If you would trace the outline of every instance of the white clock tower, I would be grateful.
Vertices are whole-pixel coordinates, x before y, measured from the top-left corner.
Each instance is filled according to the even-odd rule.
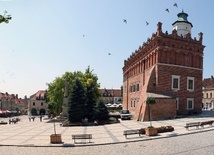
[[[193,26],[192,23],[187,20],[188,14],[183,12],[183,9],[182,12],[177,14],[178,18],[179,19],[172,24],[173,26],[173,31],[174,29],[177,30],[177,34],[180,36],[183,35],[181,36],[186,37],[186,34],[190,33],[191,35],[191,30]]]

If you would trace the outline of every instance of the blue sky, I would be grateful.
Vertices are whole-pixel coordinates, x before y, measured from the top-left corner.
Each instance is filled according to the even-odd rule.
[[[163,22],[162,30],[171,33],[172,29],[172,23],[177,20],[177,14],[183,10],[189,15],[188,20],[193,24],[192,33],[192,37],[198,38],[198,32],[204,32],[203,46],[205,44],[204,57],[204,66],[203,77],[207,78],[214,74],[213,65],[214,50],[213,33],[214,22],[213,12],[214,0],[208,0],[204,1],[200,0],[120,0],[0,0],[0,14],[3,15],[5,10],[12,16],[12,20],[7,24],[4,23],[0,24],[0,92],[7,92],[10,94],[18,94],[20,98],[25,95],[29,96],[40,90],[48,89],[46,83],[52,82],[56,77],[60,76],[66,72],[83,71],[89,66],[94,70],[93,73],[97,75],[102,88],[118,88],[122,85],[123,75],[122,68],[125,60],[157,30],[157,22]],[[172,5],[177,2],[178,8]],[[127,24],[123,22],[123,18],[127,20]],[[169,13],[164,10],[169,8]],[[149,26],[145,25],[148,20]]]

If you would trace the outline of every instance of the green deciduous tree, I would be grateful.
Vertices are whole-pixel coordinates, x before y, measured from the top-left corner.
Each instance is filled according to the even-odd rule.
[[[93,75],[93,70],[91,70],[89,66],[85,71],[84,73],[83,73],[79,71],[71,72],[67,72],[60,77],[58,77],[51,83],[47,84],[48,86],[48,91],[47,95],[49,102],[56,103],[54,112],[55,111],[58,115],[62,110],[62,106],[64,95],[65,89],[65,85],[66,77],[68,78],[69,84],[68,92],[68,96],[71,97],[74,90],[74,86],[77,79],[81,84],[84,90],[85,94],[85,105],[86,103],[85,112],[85,117],[87,117],[90,121],[93,119],[94,115],[94,110],[95,106],[101,95],[99,89],[100,86],[98,82],[98,78],[94,73]],[[72,110],[68,112],[75,112]],[[76,114],[79,111],[75,111]],[[72,102],[72,101],[73,100],[69,101]],[[81,119],[83,118],[78,118]]]
[[[50,102],[49,101],[48,105],[47,109],[48,107],[48,112],[49,114],[54,113],[56,112],[54,112],[55,108],[55,105],[57,104]]]
[[[62,111],[63,97],[64,99],[65,85],[66,77],[67,77],[69,82],[69,86],[67,87],[69,87],[68,91],[72,90],[70,89],[73,82],[74,76],[75,78],[74,73],[70,72],[65,72],[65,74],[64,74],[60,77],[56,77],[54,81],[50,83],[47,83],[48,88],[47,93],[47,101],[55,104],[54,109],[53,111],[57,114],[58,114]]]
[[[119,93],[121,93],[121,97],[123,100],[123,86],[121,86],[120,90],[121,88],[121,92]]]
[[[151,116],[151,111],[150,106],[156,103],[155,98],[153,97],[147,97],[146,102],[146,103],[148,106],[148,114],[150,123],[150,127],[152,127]]]
[[[63,79],[64,78],[57,77],[53,82],[48,84],[48,88],[47,95],[50,103],[51,102],[55,104],[53,111],[57,114],[59,114],[61,112],[62,108],[63,99],[64,91],[63,86],[64,88],[64,83],[65,83]]]

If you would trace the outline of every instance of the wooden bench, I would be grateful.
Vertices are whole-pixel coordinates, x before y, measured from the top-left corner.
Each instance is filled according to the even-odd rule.
[[[136,129],[138,130],[127,130],[123,131],[123,135],[127,138],[127,134],[128,135],[138,134],[140,136],[142,134],[140,130],[141,129]]]
[[[90,139],[92,139],[92,134],[74,134],[76,135],[72,135],[72,138],[74,141],[75,144],[77,142],[74,140],[79,139],[89,139],[89,143],[90,143]]]
[[[203,121],[205,122],[201,122],[200,125],[203,129],[204,127],[204,125],[210,125],[208,126],[212,127],[212,125],[214,122],[214,121]]]
[[[189,127],[196,127],[198,129],[201,123],[199,122],[192,122],[190,123],[186,123],[186,126],[183,126],[187,129],[189,129]]]

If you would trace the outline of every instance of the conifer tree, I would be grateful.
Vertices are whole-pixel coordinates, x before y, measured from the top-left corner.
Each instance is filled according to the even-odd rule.
[[[72,84],[71,91],[69,101],[69,112],[68,110],[69,117],[69,121],[72,122],[79,122],[86,117],[86,103],[85,90],[82,83],[79,79],[80,78],[75,78],[74,81],[73,86]]]
[[[108,120],[109,118],[109,113],[107,108],[102,100],[99,100],[97,104],[96,111],[96,118],[100,120]]]
[[[90,84],[86,86],[86,107],[87,119],[88,117],[89,121],[93,121],[94,115],[94,108],[96,105],[96,99],[95,95],[93,91],[94,87],[94,85],[95,84],[91,83]]]

